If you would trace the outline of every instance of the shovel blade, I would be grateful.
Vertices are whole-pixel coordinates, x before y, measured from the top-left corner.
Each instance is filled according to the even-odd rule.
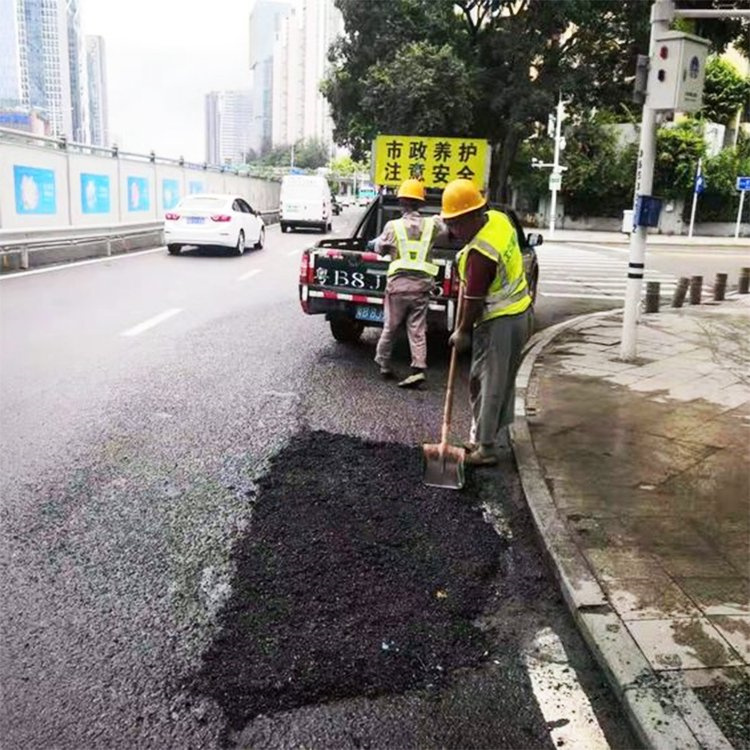
[[[463,488],[465,482],[464,467],[464,459],[465,451],[461,448],[439,444],[423,444],[424,468],[423,484],[433,487],[459,490]]]

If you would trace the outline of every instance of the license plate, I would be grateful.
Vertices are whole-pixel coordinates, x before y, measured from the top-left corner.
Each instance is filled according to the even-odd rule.
[[[356,319],[364,321],[383,323],[384,321],[384,309],[379,307],[359,306],[356,308],[355,315]]]
[[[204,217],[200,217],[188,216],[187,219],[187,223],[190,224],[203,224],[205,220],[205,218]]]

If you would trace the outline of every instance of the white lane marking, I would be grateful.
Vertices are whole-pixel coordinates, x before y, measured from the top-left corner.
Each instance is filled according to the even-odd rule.
[[[120,335],[126,337],[130,337],[138,335],[150,329],[172,317],[182,312],[182,308],[171,308],[121,333]]]
[[[567,280],[558,280],[544,279],[540,282],[545,286],[551,285],[558,286],[589,286],[601,288],[605,288],[609,287],[616,288],[625,288],[627,284],[625,280],[621,281],[606,281],[576,277],[573,277]],[[647,277],[643,281],[659,281],[662,287],[675,287],[677,283],[673,280],[666,281]]]
[[[609,744],[586,694],[578,681],[574,668],[570,664],[563,644],[555,632],[549,626],[537,632],[530,646],[526,648],[523,656],[534,695],[548,727],[553,747],[584,748],[588,750],[608,750]]]
[[[65,270],[71,268],[109,261],[121,260],[125,259],[164,251],[165,247],[160,247],[153,249],[133,252],[69,263],[62,265],[45,268],[0,275],[0,281],[7,281],[16,278],[39,274]]]
[[[611,300],[625,300],[625,295],[600,295],[580,293],[547,293],[543,291],[540,291],[541,296],[549,298],[573,298],[588,299]]]
[[[287,254],[286,253],[287,257],[291,257],[295,255],[300,255],[303,251],[300,249],[295,249],[291,251],[290,250]]]
[[[244,281],[249,279],[260,273],[262,269],[253,269],[239,276],[237,279],[238,282]]]

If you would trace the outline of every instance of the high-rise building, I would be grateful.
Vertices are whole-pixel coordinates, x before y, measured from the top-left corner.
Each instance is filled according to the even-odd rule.
[[[343,20],[340,12],[331,0],[301,0],[298,5],[283,21],[274,46],[273,59],[272,137],[274,145],[290,144],[302,139],[316,139],[328,145],[332,144],[332,124],[329,107],[319,88],[328,67],[327,55],[329,47],[338,36],[343,33]]]
[[[273,59],[274,43],[284,18],[289,14],[291,7],[288,3],[271,0],[257,0],[250,15],[249,28],[250,54],[250,67],[253,72],[253,108],[254,114],[250,137],[250,148],[258,154],[263,153],[270,149],[272,140],[272,116],[273,74],[274,66]]]
[[[73,137],[73,121],[67,7],[63,0],[0,0],[0,97],[4,105],[26,112],[39,111],[49,123],[51,134]]]
[[[229,164],[236,165],[244,163],[249,149],[252,117],[252,92],[248,90],[213,91],[206,95],[205,107],[206,121],[206,161],[213,164]]]
[[[16,5],[15,0],[0,0],[0,42],[0,107],[17,107],[21,105],[21,85],[20,52],[18,40],[18,27]]]
[[[71,101],[72,139],[83,144],[90,142],[90,125],[89,120],[90,112],[88,79],[85,47],[81,24],[79,0],[65,0],[67,21],[67,34]]]
[[[103,37],[88,35],[86,39],[86,47],[88,94],[90,113],[91,144],[105,146],[110,145],[109,140],[108,95],[107,89],[105,43]]]

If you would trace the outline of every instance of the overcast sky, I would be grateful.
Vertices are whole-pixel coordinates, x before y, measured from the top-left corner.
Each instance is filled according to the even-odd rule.
[[[153,149],[160,155],[203,161],[205,157],[204,114],[204,95],[211,90],[248,88],[252,79],[249,67],[249,14],[254,0],[203,0],[197,3],[186,0],[82,0],[82,15],[84,33],[104,36],[106,47],[110,126],[111,139],[118,138],[121,147],[127,150],[146,153]]]

